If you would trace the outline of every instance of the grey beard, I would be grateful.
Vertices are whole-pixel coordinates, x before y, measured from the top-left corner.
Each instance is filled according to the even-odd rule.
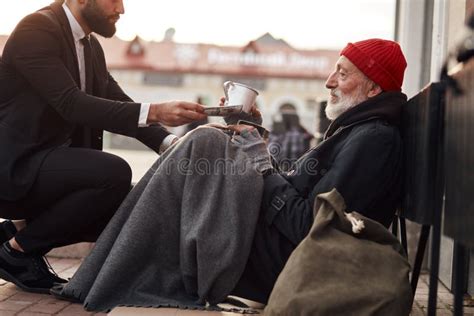
[[[333,121],[342,114],[351,108],[361,103],[368,98],[360,94],[354,97],[342,96],[338,96],[339,101],[333,104],[330,99],[325,109],[326,116],[329,120]]]

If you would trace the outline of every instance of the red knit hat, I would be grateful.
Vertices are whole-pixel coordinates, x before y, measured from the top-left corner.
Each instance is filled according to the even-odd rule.
[[[346,47],[341,51],[340,55],[346,57],[362,72],[369,78],[376,83],[385,91],[401,91],[401,87],[403,82],[404,74],[407,64],[404,56],[398,43],[392,41],[380,39],[370,39],[353,43],[348,43]]]

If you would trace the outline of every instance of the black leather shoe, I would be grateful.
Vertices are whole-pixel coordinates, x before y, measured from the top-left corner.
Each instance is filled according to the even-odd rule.
[[[66,284],[57,284],[50,289],[50,294],[56,298],[58,299],[67,301],[75,303],[82,303],[77,297],[64,293],[63,289],[65,285]]]
[[[14,237],[17,232],[17,230],[15,226],[12,221],[8,220],[6,220],[0,223],[0,243],[2,244],[7,241]]]
[[[12,250],[4,243],[0,248],[0,278],[13,283],[22,289],[29,292],[49,294],[52,287],[58,283],[67,283],[67,281],[61,278],[54,272],[49,264],[43,256],[23,254],[20,256],[16,256],[12,254]]]

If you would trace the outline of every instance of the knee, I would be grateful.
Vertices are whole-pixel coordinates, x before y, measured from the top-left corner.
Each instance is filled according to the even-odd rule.
[[[106,163],[103,167],[104,169],[104,173],[103,183],[108,187],[114,187],[115,189],[119,188],[125,190],[129,190],[132,177],[132,171],[129,165],[125,160],[120,157],[113,155],[109,155]]]
[[[226,134],[222,131],[220,129],[208,126],[200,126],[187,134],[186,137],[188,141],[192,141],[195,144],[205,145],[208,144],[215,144],[220,141],[224,141],[228,138]]]

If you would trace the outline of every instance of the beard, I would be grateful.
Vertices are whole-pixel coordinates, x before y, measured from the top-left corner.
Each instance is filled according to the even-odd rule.
[[[82,12],[82,16],[92,31],[104,37],[109,38],[113,36],[116,32],[115,22],[111,22],[111,19],[117,18],[120,16],[117,14],[107,16],[101,8],[97,4],[96,0],[89,0]]]
[[[338,99],[334,102],[329,98],[325,111],[326,116],[329,120],[333,121],[342,114],[351,108],[355,106],[368,99],[363,92],[363,88],[362,86],[355,92],[358,92],[352,95],[344,95],[340,90],[336,88],[332,92]]]

